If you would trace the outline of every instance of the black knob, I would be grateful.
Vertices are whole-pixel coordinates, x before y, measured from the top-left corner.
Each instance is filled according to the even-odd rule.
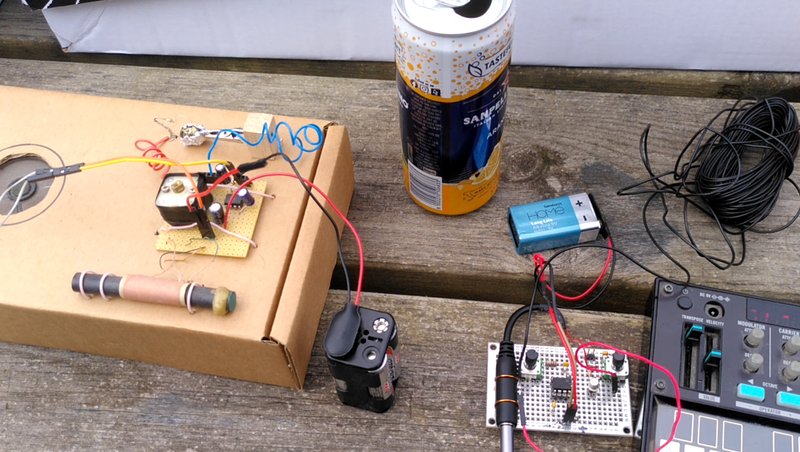
[[[620,371],[622,368],[624,364],[625,358],[624,354],[623,354],[619,352],[614,352],[612,356],[612,364],[615,370]]]
[[[534,349],[527,349],[525,353],[525,365],[527,369],[533,369],[535,366],[539,356],[538,352]]]

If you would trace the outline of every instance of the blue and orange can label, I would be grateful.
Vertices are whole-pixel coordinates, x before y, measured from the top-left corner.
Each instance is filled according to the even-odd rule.
[[[503,128],[507,99],[513,25],[513,9],[510,0],[495,0],[484,2],[489,6],[481,17],[471,18],[460,16],[454,7],[445,6],[456,2],[440,2],[436,0],[395,0],[393,11],[400,121],[405,186],[413,200],[426,210],[445,215],[458,215],[476,210],[491,199],[499,186]]]

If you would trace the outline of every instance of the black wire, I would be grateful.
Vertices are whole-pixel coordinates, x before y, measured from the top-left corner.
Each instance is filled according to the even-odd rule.
[[[673,278],[665,276],[651,269],[634,258],[621,249],[603,244],[585,243],[566,247],[560,250],[549,259],[540,271],[548,270],[550,273],[550,293],[546,294],[551,296],[550,306],[554,307],[558,319],[566,331],[566,323],[554,296],[556,290],[554,274],[553,260],[562,254],[575,249],[584,248],[594,248],[607,250],[611,250],[615,255],[619,254],[646,272],[651,274],[656,277],[672,283],[681,288],[685,287],[689,285],[691,276],[688,270],[679,264],[676,265],[686,274],[686,281],[679,281]],[[513,313],[509,318],[504,330],[504,340],[511,340],[513,328],[518,320],[531,309],[548,305],[534,305],[536,294],[538,291],[538,281],[534,288],[533,294],[530,305],[523,306]],[[541,273],[535,272],[537,282]]]
[[[769,216],[780,196],[784,183],[789,183],[800,195],[800,186],[790,178],[800,143],[800,123],[794,107],[782,98],[773,97],[761,100],[741,100],[717,113],[706,125],[695,133],[680,152],[672,171],[656,174],[651,165],[648,148],[649,124],[640,137],[640,157],[650,177],[620,190],[617,195],[650,194],[643,208],[643,222],[648,236],[662,254],[680,266],[675,258],[668,253],[655,237],[648,221],[648,213],[655,200],[659,199],[662,211],[661,220],[668,230],[701,257],[722,270],[743,264],[746,254],[746,232],[769,233],[781,231],[792,225],[800,216],[800,208],[785,224],[769,229],[757,228],[758,224]],[[696,209],[714,221],[727,251],[726,256],[718,256],[702,248],[695,240],[689,216]],[[667,219],[670,212],[666,199],[669,195],[683,202],[683,226],[679,228]],[[715,128],[719,120],[723,120],[719,130]],[[650,183],[654,188],[643,188]]]
[[[305,183],[304,179],[295,165],[287,155],[280,153],[284,160],[289,163],[292,170],[295,174],[302,187],[305,189],[309,196],[325,215],[334,229],[337,242],[337,254],[342,266],[345,279],[348,302],[352,302],[352,297],[350,279],[348,269],[343,254],[342,240],[338,226],[330,214],[315,196],[313,193],[312,188]],[[266,159],[272,158],[271,156]]]
[[[535,285],[531,299],[530,304],[527,310],[527,322],[524,335],[523,344],[520,355],[518,359],[517,365],[517,369],[521,369],[522,363],[526,349],[528,344],[530,328],[534,309],[537,290],[536,290],[539,285],[539,279],[535,271],[536,280]]]
[[[250,171],[263,168],[267,165],[268,161],[275,157],[282,155],[279,151],[270,155],[264,158],[242,164],[240,164],[237,168],[240,174],[243,174]]]
[[[569,304],[568,306],[572,309],[582,309],[589,306],[602,297],[610,285],[612,280],[616,264],[616,253],[612,251],[612,260],[604,282],[602,286],[594,291],[594,295],[589,300],[578,305]],[[573,248],[567,248],[558,251],[546,261],[550,262],[555,258],[564,254],[564,252],[568,251]],[[544,297],[548,297],[546,285],[539,285],[539,291]],[[606,235],[609,239],[611,237],[610,232]]]

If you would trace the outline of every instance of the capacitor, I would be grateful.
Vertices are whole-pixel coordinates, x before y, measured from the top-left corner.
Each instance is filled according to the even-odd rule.
[[[763,365],[764,361],[764,357],[759,353],[754,353],[748,357],[744,362],[744,366],[745,370],[751,373],[756,373]]]
[[[594,377],[590,377],[588,383],[588,390],[593,393],[595,393],[598,391],[600,382],[598,378]]]
[[[224,224],[225,213],[224,208],[221,203],[215,202],[208,207],[208,211],[210,218],[212,222],[218,225]]]
[[[241,188],[243,189],[238,190],[236,194],[237,199],[241,200],[242,204],[247,207],[255,205],[255,200],[253,196],[246,188]]]
[[[744,341],[747,346],[751,348],[759,347],[762,343],[765,336],[764,330],[760,329],[753,329],[749,334],[745,336]]]
[[[215,177],[219,177],[229,172],[230,168],[224,164],[223,163],[219,163],[214,167],[215,171]],[[234,178],[235,177],[231,176],[223,183],[225,183],[229,184],[234,182]]]

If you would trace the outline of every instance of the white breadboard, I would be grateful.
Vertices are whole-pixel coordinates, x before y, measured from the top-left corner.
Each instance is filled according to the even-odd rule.
[[[574,421],[566,424],[561,422],[567,407],[567,399],[551,396],[551,379],[555,377],[571,377],[567,354],[563,347],[528,345],[527,349],[535,349],[539,354],[536,370],[537,378],[531,372],[523,372],[517,388],[523,396],[527,429],[531,431],[544,431],[615,436],[632,436],[634,428],[632,417],[630,394],[627,376],[629,372],[627,358],[622,368],[617,373],[620,377],[617,393],[613,393],[611,380],[600,378],[602,374],[589,371],[579,366],[577,374],[578,411]],[[488,343],[487,376],[486,426],[495,428],[495,387],[496,363],[499,343]],[[608,350],[588,348],[586,353],[596,358],[588,363],[594,367],[609,369],[612,351]],[[599,378],[599,385],[596,391],[589,391],[589,381],[591,377]],[[515,344],[515,354],[518,359],[522,351],[522,344]],[[517,429],[521,429],[521,425],[517,424]]]

